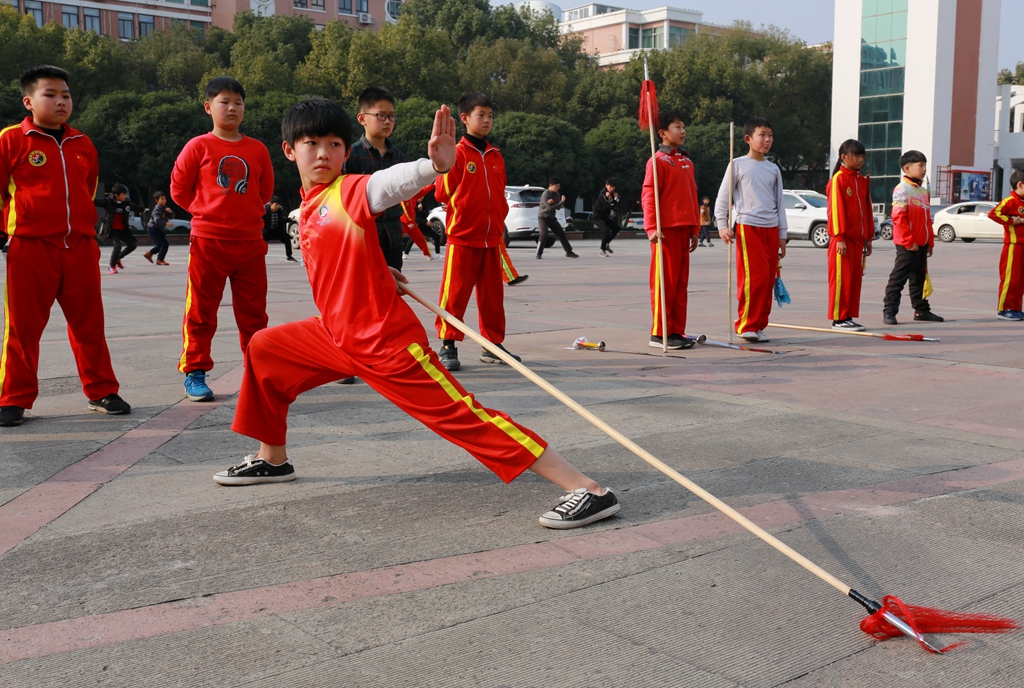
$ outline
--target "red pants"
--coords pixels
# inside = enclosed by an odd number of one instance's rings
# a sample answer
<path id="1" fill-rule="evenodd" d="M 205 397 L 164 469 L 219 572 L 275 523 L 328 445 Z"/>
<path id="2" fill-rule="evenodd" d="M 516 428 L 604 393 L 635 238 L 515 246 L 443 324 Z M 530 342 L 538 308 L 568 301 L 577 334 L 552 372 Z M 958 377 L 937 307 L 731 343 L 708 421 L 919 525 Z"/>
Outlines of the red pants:
<path id="1" fill-rule="evenodd" d="M 863 242 L 846 241 L 846 255 L 839 255 L 836 249 L 836 240 L 834 236 L 828 248 L 828 318 L 835 322 L 858 317 L 863 275 Z"/>
<path id="2" fill-rule="evenodd" d="M 1024 244 L 1018 242 L 1013 228 L 1011 236 L 1011 243 L 1004 243 L 999 264 L 1000 279 L 998 303 L 997 311 L 1010 310 L 1022 310 L 1022 295 L 1024 295 Z"/>
<path id="3" fill-rule="evenodd" d="M 506 284 L 518 278 L 519 274 L 513 264 L 508 253 L 505 245 L 502 242 L 499 246 L 499 250 L 501 255 L 502 279 Z"/>
<path id="4" fill-rule="evenodd" d="M 230 279 L 233 310 L 243 354 L 253 334 L 267 327 L 268 321 L 266 310 L 267 280 L 265 257 L 269 246 L 262 238 L 244 241 L 226 241 L 193 236 L 190 240 L 187 293 L 183 324 L 183 348 L 179 363 L 179 371 L 185 373 L 197 370 L 208 371 L 215 365 L 210 353 L 212 340 L 217 328 L 217 314 L 222 300 L 226 280 Z"/>
<path id="5" fill-rule="evenodd" d="M 766 228 L 736 224 L 737 293 L 738 301 L 738 320 L 736 324 L 736 333 L 762 330 L 767 327 L 772 305 L 775 279 L 777 275 L 779 261 L 778 254 L 779 244 L 778 227 Z"/>
<path id="6" fill-rule="evenodd" d="M 655 336 L 674 335 L 685 335 L 687 308 L 687 295 L 689 271 L 690 239 L 696 227 L 664 228 L 664 239 L 658 243 L 651 243 L 651 261 L 649 273 L 653 322 L 651 334 Z M 658 269 L 658 255 L 659 245 L 662 251 L 665 274 L 665 310 L 668 333 L 662 333 L 662 309 Z"/>
<path id="7" fill-rule="evenodd" d="M 463 321 L 471 293 L 475 286 L 480 334 L 497 345 L 503 342 L 505 335 L 505 316 L 503 300 L 502 261 L 499 247 L 478 248 L 449 244 L 444 263 L 444 275 L 440 291 L 439 306 Z M 436 323 L 438 336 L 443 340 L 463 341 L 463 334 L 438 317 Z"/>
<path id="8" fill-rule="evenodd" d="M 41 240 L 17 236 L 10 242 L 6 263 L 6 282 L 4 294 L 4 326 L 3 347 L 0 353 L 0 406 L 31 408 L 38 395 L 38 377 L 39 343 L 54 301 L 59 303 L 67 321 L 69 339 L 85 396 L 92 401 L 119 391 L 104 333 L 104 315 L 101 292 L 98 245 L 92 237 L 68 236 L 66 249 Z"/>
<path id="9" fill-rule="evenodd" d="M 375 365 L 362 364 L 358 356 L 351 357 L 338 347 L 319 317 L 268 328 L 255 334 L 246 352 L 244 374 L 232 428 L 236 432 L 275 446 L 285 445 L 288 407 L 301 393 L 340 378 L 357 376 L 394 404 L 442 437 L 466 450 L 506 482 L 510 482 L 535 462 L 547 447 L 547 443 L 531 431 L 517 424 L 504 414 L 481 406 L 443 366 L 427 344 L 425 332 L 420 331 L 421 341 L 409 343 L 406 348 L 396 348 L 394 358 Z"/>

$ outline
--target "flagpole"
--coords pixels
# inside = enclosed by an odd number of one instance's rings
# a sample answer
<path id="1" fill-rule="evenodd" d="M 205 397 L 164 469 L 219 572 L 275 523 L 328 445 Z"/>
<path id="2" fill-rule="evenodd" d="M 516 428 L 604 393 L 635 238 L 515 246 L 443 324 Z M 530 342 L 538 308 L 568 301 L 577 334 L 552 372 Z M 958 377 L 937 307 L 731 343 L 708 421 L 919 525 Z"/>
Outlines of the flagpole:
<path id="1" fill-rule="evenodd" d="M 732 258 L 735 248 L 731 242 L 726 242 L 727 254 L 727 309 L 728 343 L 732 345 L 735 327 L 733 319 L 732 282 Z M 730 122 L 730 137 L 729 186 L 727 225 L 727 232 L 732 231 L 733 223 L 733 199 L 734 167 L 734 123 Z"/>
<path id="2" fill-rule="evenodd" d="M 663 248 L 662 244 L 664 238 L 661 225 L 659 188 L 656 153 L 654 114 L 650 102 L 648 102 L 647 114 L 650 133 L 656 228 L 656 251 L 657 269 L 659 277 L 660 307 L 663 355 L 668 354 L 667 342 L 669 334 L 667 330 L 666 296 L 664 271 Z M 648 63 L 645 56 L 644 63 L 644 78 L 645 82 L 649 81 L 649 74 Z"/>

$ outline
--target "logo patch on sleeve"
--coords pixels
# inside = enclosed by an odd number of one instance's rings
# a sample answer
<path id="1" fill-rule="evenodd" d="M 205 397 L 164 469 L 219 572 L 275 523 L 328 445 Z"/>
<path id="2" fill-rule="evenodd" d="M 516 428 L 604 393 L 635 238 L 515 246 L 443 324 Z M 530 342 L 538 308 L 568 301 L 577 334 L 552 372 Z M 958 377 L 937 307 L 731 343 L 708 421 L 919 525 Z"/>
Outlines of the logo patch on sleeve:
<path id="1" fill-rule="evenodd" d="M 467 172 L 471 173 L 475 173 L 475 172 L 477 168 L 475 162 L 471 162 L 473 161 L 467 163 L 466 168 Z"/>
<path id="2" fill-rule="evenodd" d="M 39 167 L 45 164 L 47 160 L 46 156 L 42 151 L 38 150 L 34 150 L 29 153 L 28 158 L 30 164 L 34 166 Z"/>

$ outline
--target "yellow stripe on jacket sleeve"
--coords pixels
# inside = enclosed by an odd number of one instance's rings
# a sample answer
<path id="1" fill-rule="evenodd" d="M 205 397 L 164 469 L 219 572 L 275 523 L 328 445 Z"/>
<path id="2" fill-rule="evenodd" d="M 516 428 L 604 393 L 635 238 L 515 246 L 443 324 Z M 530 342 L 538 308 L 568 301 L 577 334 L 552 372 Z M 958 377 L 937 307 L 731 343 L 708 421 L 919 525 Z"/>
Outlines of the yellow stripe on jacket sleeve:
<path id="1" fill-rule="evenodd" d="M 1004 207 L 1008 204 L 1012 197 L 1008 197 L 1002 201 L 998 204 L 994 210 L 994 214 L 999 218 L 1002 223 L 1007 224 L 1011 222 L 1010 217 L 1003 211 Z"/>
<path id="2" fill-rule="evenodd" d="M 831 217 L 830 217 L 833 236 L 838 236 L 840 232 L 841 215 L 839 203 L 839 196 L 840 192 L 838 180 L 841 172 L 837 172 L 833 177 L 831 181 L 830 205 Z"/>

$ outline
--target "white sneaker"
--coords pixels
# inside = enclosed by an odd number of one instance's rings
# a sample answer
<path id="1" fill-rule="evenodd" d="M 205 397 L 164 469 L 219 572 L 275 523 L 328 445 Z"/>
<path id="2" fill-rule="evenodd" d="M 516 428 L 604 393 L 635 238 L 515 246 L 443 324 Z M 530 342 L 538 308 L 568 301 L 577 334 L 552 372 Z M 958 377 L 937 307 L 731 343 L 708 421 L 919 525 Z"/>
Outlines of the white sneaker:
<path id="1" fill-rule="evenodd" d="M 756 334 L 757 336 L 756 342 L 762 343 L 770 341 L 767 335 L 764 330 L 758 330 Z"/>
<path id="2" fill-rule="evenodd" d="M 755 342 L 760 341 L 759 337 L 759 333 L 755 331 L 748 331 L 740 334 L 741 338 L 749 342 Z"/>

